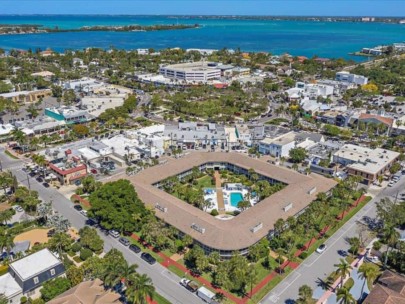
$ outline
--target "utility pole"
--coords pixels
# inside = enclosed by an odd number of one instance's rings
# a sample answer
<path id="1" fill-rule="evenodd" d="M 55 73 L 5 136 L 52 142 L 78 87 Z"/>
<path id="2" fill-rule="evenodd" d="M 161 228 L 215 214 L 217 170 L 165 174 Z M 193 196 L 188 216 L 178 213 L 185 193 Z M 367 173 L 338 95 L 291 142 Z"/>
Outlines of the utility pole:
<path id="1" fill-rule="evenodd" d="M 29 175 L 27 172 L 27 181 L 29 190 L 31 190 L 30 183 Z"/>

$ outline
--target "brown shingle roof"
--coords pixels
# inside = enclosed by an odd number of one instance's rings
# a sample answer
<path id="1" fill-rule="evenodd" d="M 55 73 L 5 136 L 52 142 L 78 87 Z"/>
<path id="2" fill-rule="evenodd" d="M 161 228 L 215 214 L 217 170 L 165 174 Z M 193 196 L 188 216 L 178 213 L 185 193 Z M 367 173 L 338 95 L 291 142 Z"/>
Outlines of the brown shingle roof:
<path id="1" fill-rule="evenodd" d="M 372 290 L 363 303 L 364 304 L 405 304 L 405 297 L 387 287 L 377 284 Z"/>
<path id="2" fill-rule="evenodd" d="M 195 152 L 177 160 L 170 161 L 163 165 L 151 167 L 135 175 L 127 178 L 134 184 L 140 198 L 147 204 L 153 206 L 157 203 L 161 206 L 167 208 L 167 212 L 156 211 L 156 215 L 171 225 L 205 245 L 215 249 L 232 251 L 249 247 L 267 235 L 269 231 L 273 229 L 273 224 L 280 218 L 286 218 L 296 214 L 303 209 L 316 198 L 316 194 L 320 192 L 327 192 L 336 185 L 336 181 L 314 174 L 307 176 L 284 168 L 272 165 L 261 160 L 253 159 L 242 154 L 234 153 L 219 153 Z M 230 220 L 220 220 L 151 185 L 152 184 L 185 171 L 191 168 L 210 162 L 228 162 L 247 169 L 252 168 L 258 173 L 288 184 L 284 189 L 263 200 L 258 204 Z M 206 230 L 203 234 L 190 227 L 194 223 Z M 260 223 L 264 226 L 254 233 L 250 230 Z M 283 208 L 293 202 L 293 207 L 285 213 Z M 316 186 L 316 191 L 311 194 L 307 193 Z"/>
<path id="3" fill-rule="evenodd" d="M 393 119 L 388 117 L 384 117 L 379 115 L 370 114 L 362 113 L 359 117 L 360 120 L 364 120 L 373 119 L 380 121 L 380 122 L 389 126 L 393 126 L 392 125 L 394 121 Z"/>
<path id="4" fill-rule="evenodd" d="M 102 280 L 97 279 L 96 280 L 83 282 L 70 289 L 49 302 L 47 304 L 113 304 L 120 303 L 119 301 L 120 295 L 109 291 L 105 291 Z"/>
<path id="5" fill-rule="evenodd" d="M 401 294 L 405 297 L 405 277 L 404 277 L 393 272 L 388 270 L 383 272 L 383 274 L 379 277 L 378 282 L 382 285 L 388 287 L 396 292 Z"/>

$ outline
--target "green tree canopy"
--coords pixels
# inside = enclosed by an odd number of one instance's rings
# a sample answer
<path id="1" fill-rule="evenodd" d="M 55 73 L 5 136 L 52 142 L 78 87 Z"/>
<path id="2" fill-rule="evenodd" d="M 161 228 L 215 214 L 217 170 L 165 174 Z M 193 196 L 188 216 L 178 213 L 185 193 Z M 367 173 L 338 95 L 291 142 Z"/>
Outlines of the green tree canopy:
<path id="1" fill-rule="evenodd" d="M 106 183 L 90 195 L 89 199 L 91 203 L 92 207 L 89 212 L 89 216 L 100 220 L 101 225 L 107 229 L 115 229 L 119 231 L 130 231 L 139 230 L 141 226 L 141 220 L 148 212 L 139 198 L 132 184 L 127 180 L 122 179 L 117 181 Z"/>

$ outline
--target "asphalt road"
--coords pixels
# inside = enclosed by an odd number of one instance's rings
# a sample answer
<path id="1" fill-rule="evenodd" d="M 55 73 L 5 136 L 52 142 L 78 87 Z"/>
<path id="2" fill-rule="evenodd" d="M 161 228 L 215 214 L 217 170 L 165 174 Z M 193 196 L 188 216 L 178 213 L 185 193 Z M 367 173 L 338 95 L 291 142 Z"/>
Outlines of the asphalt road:
<path id="1" fill-rule="evenodd" d="M 148 264 L 140 258 L 140 254 L 135 254 L 126 247 L 120 244 L 117 239 L 105 235 L 99 232 L 99 234 L 105 242 L 104 249 L 106 252 L 113 248 L 119 249 L 124 255 L 129 264 L 135 263 L 139 266 L 137 270 L 140 273 L 145 273 L 152 279 L 158 293 L 163 296 L 172 303 L 184 304 L 203 303 L 201 299 L 194 294 L 188 291 L 183 287 L 179 285 L 180 278 L 159 264 L 158 263 L 152 266 Z M 73 208 L 73 204 L 55 189 L 51 187 L 47 189 L 34 179 L 30 177 L 29 182 L 32 190 L 38 191 L 40 198 L 44 201 L 52 201 L 53 208 L 68 219 L 72 225 L 78 229 L 82 228 L 85 224 L 86 218 Z M 22 169 L 24 165 L 23 161 L 9 158 L 4 152 L 4 148 L 0 147 L 0 160 L 4 170 L 9 170 L 17 177 L 18 181 L 28 187 L 27 174 Z"/>
<path id="2" fill-rule="evenodd" d="M 361 220 L 364 216 L 368 216 L 372 218 L 376 217 L 376 202 L 379 202 L 382 198 L 387 197 L 394 201 L 397 193 L 403 191 L 405 186 L 405 177 L 403 176 L 400 181 L 396 183 L 394 187 L 388 187 L 383 190 L 343 226 L 330 238 L 325 243 L 327 247 L 326 251 L 321 254 L 315 252 L 303 263 L 265 297 L 260 303 L 291 303 L 298 298 L 298 288 L 307 283 L 314 291 L 318 286 L 319 280 L 324 280 L 330 273 L 337 269 L 333 265 L 339 263 L 339 259 L 343 257 L 338 254 L 338 250 L 343 250 L 347 252 L 350 247 L 346 239 L 357 235 L 356 229 L 357 227 L 357 221 Z"/>

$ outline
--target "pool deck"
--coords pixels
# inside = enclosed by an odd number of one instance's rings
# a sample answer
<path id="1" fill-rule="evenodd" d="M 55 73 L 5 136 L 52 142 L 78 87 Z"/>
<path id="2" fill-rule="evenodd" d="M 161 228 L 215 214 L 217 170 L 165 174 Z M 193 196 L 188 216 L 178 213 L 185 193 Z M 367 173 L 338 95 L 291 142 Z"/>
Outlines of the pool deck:
<path id="1" fill-rule="evenodd" d="M 219 214 L 225 214 L 225 206 L 223 196 L 223 191 L 221 186 L 222 180 L 219 171 L 215 171 L 214 174 L 216 191 L 217 195 L 217 200 L 218 210 Z"/>

